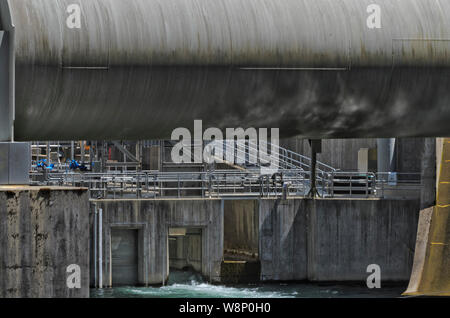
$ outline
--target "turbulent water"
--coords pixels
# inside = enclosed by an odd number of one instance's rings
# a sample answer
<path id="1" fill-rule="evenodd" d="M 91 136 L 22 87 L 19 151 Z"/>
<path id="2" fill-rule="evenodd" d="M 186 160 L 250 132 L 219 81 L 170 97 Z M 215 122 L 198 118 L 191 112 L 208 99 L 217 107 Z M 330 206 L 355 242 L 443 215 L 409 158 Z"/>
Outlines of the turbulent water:
<path id="1" fill-rule="evenodd" d="M 363 286 L 336 285 L 298 284 L 274 284 L 240 285 L 228 286 L 208 284 L 202 280 L 201 276 L 192 272 L 179 272 L 173 271 L 170 275 L 169 281 L 167 286 L 159 287 L 120 287 L 100 289 L 91 289 L 91 297 L 110 297 L 169 298 L 236 298 L 301 298 L 310 297 L 319 298 L 342 297 L 400 297 L 406 286 L 384 287 L 380 289 L 369 289 Z"/>

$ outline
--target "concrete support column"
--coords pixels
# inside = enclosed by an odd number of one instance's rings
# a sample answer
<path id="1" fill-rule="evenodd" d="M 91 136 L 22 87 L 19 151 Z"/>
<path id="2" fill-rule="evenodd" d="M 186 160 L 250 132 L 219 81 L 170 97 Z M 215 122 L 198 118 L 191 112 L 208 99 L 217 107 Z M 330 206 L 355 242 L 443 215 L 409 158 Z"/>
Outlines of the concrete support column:
<path id="1" fill-rule="evenodd" d="M 436 205 L 436 138 L 425 138 L 421 156 L 422 160 L 421 167 L 421 177 L 422 185 L 420 201 L 420 208 L 423 209 Z"/>
<path id="2" fill-rule="evenodd" d="M 377 141 L 377 172 L 394 172 L 396 168 L 395 161 L 395 152 L 396 138 L 378 138 Z"/>
<path id="3" fill-rule="evenodd" d="M 26 297 L 52 298 L 71 297 L 89 297 L 89 207 L 87 190 L 82 188 L 23 186 L 0 186 L 0 297 L 15 298 Z M 79 276 L 79 286 L 73 285 Z"/>
<path id="4" fill-rule="evenodd" d="M 31 166 L 31 144 L 24 142 L 0 142 L 0 185 L 24 185 L 29 184 L 29 173 Z"/>
<path id="5" fill-rule="evenodd" d="M 14 78 L 15 74 L 14 41 L 14 29 L 12 28 L 8 31 L 0 30 L 0 114 L 1 112 L 0 121 L 0 141 L 13 141 L 14 139 Z"/>
<path id="6" fill-rule="evenodd" d="M 15 30 L 12 21 L 7 1 L 0 1 L 0 19 L 2 22 L 0 33 L 0 143 L 0 184 L 7 185 L 15 184 L 20 185 L 29 183 L 29 172 L 31 161 L 31 145 L 28 143 L 14 143 L 14 136 L 15 98 L 15 61 L 14 46 Z"/>

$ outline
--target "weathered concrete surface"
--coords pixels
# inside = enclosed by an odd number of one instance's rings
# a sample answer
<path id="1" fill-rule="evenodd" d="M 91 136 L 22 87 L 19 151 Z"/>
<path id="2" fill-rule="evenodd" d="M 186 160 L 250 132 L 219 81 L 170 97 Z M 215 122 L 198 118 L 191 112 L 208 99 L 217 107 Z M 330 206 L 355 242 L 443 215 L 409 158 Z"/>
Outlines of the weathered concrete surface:
<path id="1" fill-rule="evenodd" d="M 359 138 L 361 139 L 328 139 L 322 140 L 322 151 L 318 156 L 318 160 L 335 168 L 345 171 L 356 171 L 358 168 L 358 151 L 362 148 L 377 149 L 377 144 L 376 139 Z M 424 147 L 425 138 L 396 138 L 395 156 L 396 160 L 395 164 L 397 172 L 420 173 L 422 162 L 422 154 Z M 300 137 L 293 137 L 280 140 L 280 144 L 285 147 L 301 154 L 309 156 L 311 151 L 308 140 Z"/>
<path id="2" fill-rule="evenodd" d="M 258 256 L 259 245 L 258 226 L 258 200 L 224 200 L 224 249 L 226 254 L 244 254 L 248 256 Z"/>
<path id="3" fill-rule="evenodd" d="M 112 227 L 140 229 L 142 244 L 145 248 L 141 251 L 139 276 L 140 284 L 161 284 L 167 281 L 168 270 L 168 229 L 172 227 L 202 228 L 202 258 L 201 271 L 204 276 L 214 282 L 230 279 L 247 279 L 256 274 L 240 263 L 233 263 L 222 270 L 225 245 L 244 250 L 255 250 L 253 243 L 242 244 L 245 239 L 253 241 L 257 236 L 261 280 L 272 281 L 308 280 L 313 281 L 365 281 L 369 275 L 366 271 L 368 264 L 378 264 L 381 268 L 381 281 L 406 281 L 409 277 L 412 266 L 419 210 L 419 200 L 339 199 L 299 199 L 277 200 L 273 199 L 249 200 L 174 200 L 102 200 L 94 201 L 103 212 L 103 267 L 104 287 L 115 283 L 111 281 L 110 236 Z M 91 268 L 91 278 L 95 271 Z M 91 213 L 91 226 L 94 217 Z"/>
<path id="4" fill-rule="evenodd" d="M 26 185 L 30 183 L 29 172 L 31 168 L 31 148 L 29 143 L 5 142 L 0 142 L 0 185 Z"/>
<path id="5" fill-rule="evenodd" d="M 0 297 L 89 297 L 89 212 L 87 190 L 82 188 L 7 186 L 0 186 Z M 70 273 L 66 273 L 67 265 L 78 264 L 81 270 L 81 288 L 68 289 L 66 282 L 67 278 Z"/>
<path id="6" fill-rule="evenodd" d="M 414 250 L 419 210 L 418 200 L 307 200 L 309 234 L 308 239 L 308 279 L 312 281 L 365 281 L 368 275 L 366 269 L 369 264 L 376 264 L 381 267 L 381 281 L 408 281 L 413 263 Z"/>
<path id="7" fill-rule="evenodd" d="M 308 237 L 305 203 L 304 199 L 282 201 L 276 200 L 260 200 L 259 213 L 259 232 L 261 271 L 261 280 L 303 280 L 307 279 L 307 267 L 308 263 L 307 246 L 307 235 Z"/>
<path id="8" fill-rule="evenodd" d="M 423 269 L 425 264 L 427 252 L 429 234 L 430 228 L 434 207 L 431 207 L 420 211 L 419 223 L 418 226 L 416 243 L 414 257 L 414 261 L 410 279 L 408 287 L 404 294 L 407 295 L 413 295 L 417 294 L 422 279 Z"/>
<path id="9" fill-rule="evenodd" d="M 436 162 L 436 138 L 425 138 L 424 145 L 421 154 L 422 161 L 421 166 L 421 178 L 422 186 L 420 195 L 421 203 L 421 209 L 425 209 L 434 206 L 436 203 Z"/>
<path id="10" fill-rule="evenodd" d="M 405 294 L 412 295 L 450 295 L 450 139 L 446 138 L 437 144 L 442 148 L 437 152 L 441 154 L 439 162 L 439 174 L 437 190 L 436 205 L 430 209 L 428 213 L 421 213 L 421 221 L 424 225 L 420 227 L 417 236 L 417 245 L 420 247 L 415 256 L 415 269 L 412 274 L 409 287 Z"/>
<path id="11" fill-rule="evenodd" d="M 260 239 L 261 279 L 266 280 L 299 280 L 322 281 L 365 281 L 368 275 L 365 270 L 369 264 L 378 264 L 381 268 L 381 281 L 408 281 L 412 265 L 419 210 L 419 200 L 321 199 L 273 200 L 262 200 L 260 202 Z"/>
<path id="12" fill-rule="evenodd" d="M 168 228 L 173 227 L 194 227 L 202 229 L 202 262 L 201 273 L 211 281 L 218 281 L 220 277 L 220 267 L 223 251 L 223 207 L 222 200 L 99 200 L 94 202 L 98 209 L 102 209 L 103 217 L 103 231 L 102 235 L 103 243 L 103 262 L 102 266 L 103 274 L 103 286 L 110 286 L 114 284 L 111 277 L 111 262 L 110 253 L 111 247 L 110 240 L 112 227 L 139 229 L 142 234 L 141 240 L 144 247 L 139 258 L 139 285 L 165 284 L 169 275 L 168 248 Z M 94 261 L 91 261 L 91 285 L 94 285 Z M 91 228 L 94 216 L 91 212 Z"/>

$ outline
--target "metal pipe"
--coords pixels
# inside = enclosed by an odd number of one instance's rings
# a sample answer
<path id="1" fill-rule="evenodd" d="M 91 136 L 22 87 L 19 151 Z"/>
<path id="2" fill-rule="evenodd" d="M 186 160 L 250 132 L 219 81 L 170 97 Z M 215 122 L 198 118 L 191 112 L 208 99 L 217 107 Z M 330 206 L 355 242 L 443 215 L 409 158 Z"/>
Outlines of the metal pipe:
<path id="1" fill-rule="evenodd" d="M 130 2 L 119 0 L 78 0 L 82 12 L 80 29 L 69 29 L 65 23 L 68 16 L 65 10 L 72 0 L 9 1 L 12 19 L 16 28 L 15 46 L 16 98 L 15 136 L 17 140 L 51 140 L 56 135 L 65 140 L 130 139 L 156 139 L 169 138 L 174 128 L 191 126 L 195 119 L 203 119 L 203 125 L 223 129 L 227 127 L 280 127 L 280 137 L 298 135 L 308 138 L 440 136 L 449 135 L 450 105 L 450 2 L 446 0 L 376 0 L 381 10 L 381 29 L 367 28 L 367 8 L 373 0 L 284 0 L 249 1 L 231 0 L 143 0 Z"/>
<path id="2" fill-rule="evenodd" d="M 98 216 L 97 205 L 98 204 L 94 203 L 94 236 L 93 234 L 94 240 L 94 286 L 97 287 L 98 285 L 98 279 L 97 272 L 98 274 L 97 261 L 97 247 L 98 249 L 97 242 L 97 220 Z"/>
<path id="3" fill-rule="evenodd" d="M 102 227 L 103 221 L 102 210 L 100 207 L 99 212 L 98 232 L 99 252 L 99 288 L 103 288 L 103 243 L 102 245 L 103 239 Z"/>
<path id="4" fill-rule="evenodd" d="M 162 286 L 165 286 L 166 268 L 165 263 L 165 259 L 167 260 L 169 256 L 169 244 L 168 240 L 169 234 L 168 236 L 169 228 L 167 228 L 166 243 L 165 256 L 163 255 L 165 257 L 161 257 L 162 264 Z"/>
<path id="5" fill-rule="evenodd" d="M 84 164 L 85 158 L 85 145 L 86 145 L 85 141 L 80 141 L 81 158 L 80 161 L 81 164 Z"/>

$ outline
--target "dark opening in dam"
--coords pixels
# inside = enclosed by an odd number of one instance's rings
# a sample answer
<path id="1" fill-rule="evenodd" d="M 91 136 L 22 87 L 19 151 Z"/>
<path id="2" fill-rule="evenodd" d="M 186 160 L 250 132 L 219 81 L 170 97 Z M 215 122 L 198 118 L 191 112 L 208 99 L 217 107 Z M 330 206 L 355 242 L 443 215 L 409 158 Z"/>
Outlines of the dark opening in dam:
<path id="1" fill-rule="evenodd" d="M 196 228 L 188 227 L 186 228 L 169 228 L 169 242 L 168 246 L 169 252 L 169 283 L 171 280 L 172 273 L 178 271 L 191 271 L 197 273 L 202 273 L 202 257 L 203 241 L 202 228 Z"/>

